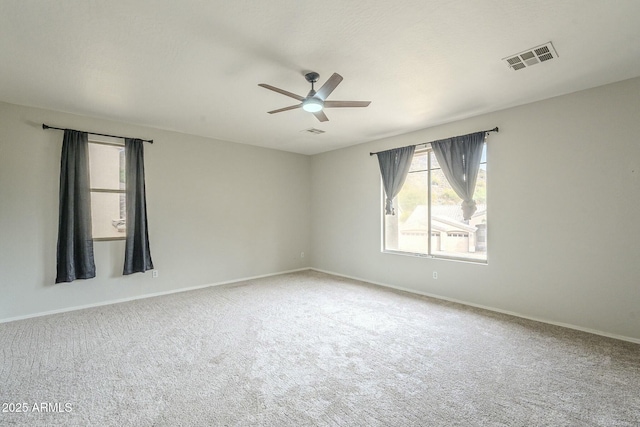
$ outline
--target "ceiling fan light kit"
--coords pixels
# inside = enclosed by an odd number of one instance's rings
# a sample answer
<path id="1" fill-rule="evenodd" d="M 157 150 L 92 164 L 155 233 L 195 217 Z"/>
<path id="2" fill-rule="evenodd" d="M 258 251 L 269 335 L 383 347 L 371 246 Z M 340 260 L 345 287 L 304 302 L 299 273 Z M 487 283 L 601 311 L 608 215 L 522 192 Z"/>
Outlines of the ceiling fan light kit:
<path id="1" fill-rule="evenodd" d="M 301 108 L 306 111 L 312 113 L 319 121 L 323 122 L 329 120 L 322 110 L 326 108 L 367 107 L 371 101 L 329 101 L 325 102 L 328 97 L 343 79 L 339 74 L 334 73 L 316 93 L 313 85 L 319 80 L 319 74 L 315 72 L 310 72 L 305 74 L 305 78 L 311 85 L 311 89 L 305 98 L 303 97 L 279 88 L 266 84 L 259 84 L 259 86 L 279 93 L 297 100 L 302 103 L 295 105 L 274 110 L 267 112 L 270 114 Z"/>
<path id="2" fill-rule="evenodd" d="M 323 104 L 324 104 L 322 100 L 313 97 L 305 99 L 302 103 L 302 109 L 308 112 L 317 112 L 322 110 L 323 108 Z"/>

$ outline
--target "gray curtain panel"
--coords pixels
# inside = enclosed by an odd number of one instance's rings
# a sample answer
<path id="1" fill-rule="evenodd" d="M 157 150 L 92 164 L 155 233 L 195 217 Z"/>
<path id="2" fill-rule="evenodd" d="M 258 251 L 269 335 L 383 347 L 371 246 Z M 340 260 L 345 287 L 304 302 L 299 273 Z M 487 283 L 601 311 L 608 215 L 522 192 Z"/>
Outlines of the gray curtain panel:
<path id="1" fill-rule="evenodd" d="M 95 268 L 93 247 L 91 213 L 91 203 L 89 173 L 88 133 L 65 129 L 61 157 L 59 201 L 59 220 L 57 250 L 57 268 L 56 283 L 69 282 L 78 279 L 87 279 L 95 277 Z"/>
<path id="2" fill-rule="evenodd" d="M 473 198 L 486 132 L 478 132 L 471 134 L 432 142 L 431 145 L 437 160 L 447 179 L 452 187 L 459 197 L 463 199 L 462 206 L 464 220 L 469 220 L 477 209 L 476 204 Z"/>
<path id="3" fill-rule="evenodd" d="M 410 146 L 379 152 L 377 154 L 386 197 L 385 210 L 385 215 L 396 215 L 392 205 L 393 199 L 397 196 L 405 181 L 412 162 L 413 155 L 415 150 L 415 146 Z"/>
<path id="4" fill-rule="evenodd" d="M 125 258 L 123 274 L 126 275 L 149 270 L 154 268 L 150 253 L 148 233 L 144 168 L 144 156 L 143 141 L 139 139 L 133 139 L 125 138 L 126 180 L 126 233 Z"/>

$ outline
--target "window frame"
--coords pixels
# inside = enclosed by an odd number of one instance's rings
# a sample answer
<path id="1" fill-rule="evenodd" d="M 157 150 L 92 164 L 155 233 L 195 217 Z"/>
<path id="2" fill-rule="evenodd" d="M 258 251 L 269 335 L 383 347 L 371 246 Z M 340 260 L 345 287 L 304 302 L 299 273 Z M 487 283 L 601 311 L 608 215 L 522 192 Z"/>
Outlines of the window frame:
<path id="1" fill-rule="evenodd" d="M 118 147 L 124 149 L 125 147 L 124 142 L 115 142 L 119 138 L 94 137 L 90 134 L 89 144 L 92 144 Z M 125 194 L 126 199 L 126 189 L 116 189 L 95 188 L 90 184 L 89 193 Z M 94 242 L 115 241 L 119 241 L 126 240 L 126 222 L 125 224 L 125 229 L 123 235 L 118 237 L 97 237 L 93 236 L 93 228 L 92 231 L 92 239 Z M 93 200 L 91 199 L 91 218 L 93 224 L 93 211 L 94 207 Z M 125 169 L 125 184 L 126 182 L 126 167 Z"/>
<path id="2" fill-rule="evenodd" d="M 426 170 L 411 171 L 408 173 L 427 172 L 427 213 L 428 217 L 426 233 L 428 237 L 427 242 L 427 253 L 397 250 L 398 249 L 386 249 L 386 228 L 385 199 L 384 186 L 380 178 L 381 196 L 381 232 L 382 236 L 381 243 L 382 245 L 381 252 L 387 254 L 409 256 L 415 257 L 462 262 L 467 262 L 478 265 L 487 265 L 489 258 L 488 249 L 484 259 L 451 255 L 434 254 L 432 246 L 433 235 L 434 231 L 432 227 L 432 208 L 431 204 L 432 196 L 432 170 L 439 170 L 442 168 L 431 168 L 431 154 L 434 151 L 428 143 L 424 148 L 416 149 L 413 156 L 425 153 L 427 157 L 427 166 Z M 487 165 L 488 153 L 483 161 L 479 165 Z M 394 208 L 397 208 L 397 202 L 398 196 L 393 200 Z M 488 235 L 485 235 L 485 244 L 488 248 Z M 486 140 L 484 146 L 485 154 L 488 147 Z M 443 232 L 436 232 L 441 236 Z M 488 176 L 484 179 L 488 181 Z M 486 223 L 488 223 L 488 214 L 487 219 Z"/>

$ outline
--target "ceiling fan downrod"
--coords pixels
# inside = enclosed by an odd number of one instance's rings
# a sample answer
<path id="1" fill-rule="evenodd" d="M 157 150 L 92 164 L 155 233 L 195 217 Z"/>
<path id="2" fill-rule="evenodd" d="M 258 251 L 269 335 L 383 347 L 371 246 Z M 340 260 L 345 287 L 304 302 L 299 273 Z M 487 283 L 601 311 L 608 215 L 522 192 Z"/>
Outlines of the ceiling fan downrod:
<path id="1" fill-rule="evenodd" d="M 319 74 L 315 72 L 310 72 L 305 74 L 305 79 L 310 83 L 312 87 L 311 90 L 307 96 L 307 97 L 311 97 L 315 95 L 314 83 L 316 83 L 319 79 Z"/>

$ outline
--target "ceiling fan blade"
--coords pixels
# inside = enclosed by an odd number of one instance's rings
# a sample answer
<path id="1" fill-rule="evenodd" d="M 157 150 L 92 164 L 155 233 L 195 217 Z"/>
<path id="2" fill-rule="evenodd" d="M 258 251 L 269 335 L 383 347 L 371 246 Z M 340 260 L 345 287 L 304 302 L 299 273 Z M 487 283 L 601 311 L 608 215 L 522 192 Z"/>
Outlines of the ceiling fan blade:
<path id="1" fill-rule="evenodd" d="M 329 120 L 325 113 L 321 110 L 320 111 L 311 113 L 321 122 L 325 122 Z"/>
<path id="2" fill-rule="evenodd" d="M 297 101 L 302 101 L 306 98 L 303 97 L 287 91 L 267 84 L 258 84 L 258 86 L 265 88 L 290 97 L 299 100 Z"/>
<path id="3" fill-rule="evenodd" d="M 325 101 L 324 104 L 324 108 L 332 108 L 353 107 L 366 107 L 372 102 L 370 101 Z"/>
<path id="4" fill-rule="evenodd" d="M 324 84 L 316 93 L 316 97 L 324 101 L 334 90 L 337 86 L 344 78 L 335 72 Z"/>
<path id="5" fill-rule="evenodd" d="M 295 109 L 301 108 L 302 104 L 297 104 L 297 105 L 286 107 L 275 110 L 270 111 L 267 113 L 272 114 L 287 111 Z"/>

